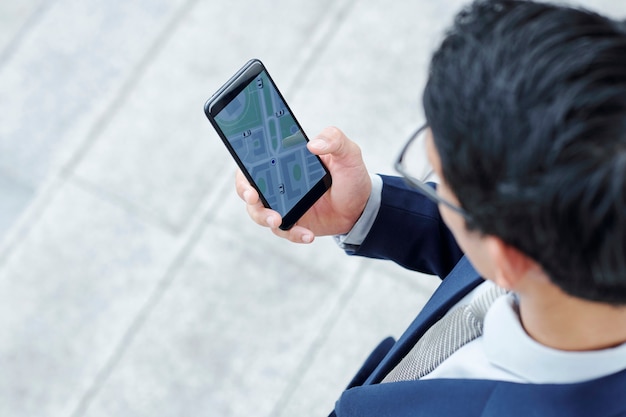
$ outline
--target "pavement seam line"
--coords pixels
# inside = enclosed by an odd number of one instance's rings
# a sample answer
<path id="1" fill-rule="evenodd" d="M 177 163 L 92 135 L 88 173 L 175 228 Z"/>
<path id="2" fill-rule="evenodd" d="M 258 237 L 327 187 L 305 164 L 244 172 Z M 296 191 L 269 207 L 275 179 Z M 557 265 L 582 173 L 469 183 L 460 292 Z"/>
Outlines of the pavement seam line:
<path id="1" fill-rule="evenodd" d="M 45 212 L 48 204 L 63 187 L 63 184 L 74 176 L 73 171 L 91 148 L 107 125 L 114 117 L 121 105 L 125 102 L 133 85 L 142 77 L 152 61 L 156 58 L 170 36 L 179 26 L 185 16 L 191 12 L 198 0 L 186 0 L 174 13 L 172 18 L 164 25 L 164 29 L 158 34 L 147 51 L 127 77 L 120 85 L 117 92 L 99 116 L 98 115 L 82 141 L 78 143 L 75 149 L 64 163 L 59 164 L 58 168 L 48 176 L 36 191 L 33 199 L 24 212 L 16 221 L 0 244 L 0 271 L 4 267 L 15 249 L 38 222 Z M 40 7 L 40 12 L 34 12 L 35 17 L 29 20 L 33 25 L 53 4 Z"/>
<path id="2" fill-rule="evenodd" d="M 329 19 L 322 19 L 322 23 L 321 28 L 314 32 L 310 42 L 311 47 L 306 50 L 301 61 L 300 69 L 295 72 L 290 81 L 286 82 L 285 91 L 289 92 L 291 99 L 297 95 L 299 88 L 310 72 L 313 66 L 313 62 L 321 56 L 323 51 L 331 44 L 330 40 L 334 37 L 342 23 L 346 21 L 345 17 L 355 4 L 355 0 L 332 1 L 332 8 L 328 14 Z"/>
<path id="3" fill-rule="evenodd" d="M 360 284 L 359 277 L 363 275 L 368 267 L 368 263 L 364 261 L 355 271 L 349 279 L 349 283 L 345 287 L 337 298 L 331 311 L 326 319 L 323 323 L 318 334 L 308 349 L 286 385 L 286 387 L 274 406 L 269 416 L 282 416 L 285 408 L 301 384 L 304 376 L 311 367 L 317 356 L 322 349 L 324 343 L 328 341 L 328 337 L 338 322 L 338 318 L 342 316 L 349 304 L 349 300 L 353 296 Z M 330 403 L 329 407 L 333 406 Z"/>
<path id="4" fill-rule="evenodd" d="M 152 292 L 127 329 L 122 336 L 119 342 L 106 362 L 96 375 L 91 385 L 82 395 L 75 410 L 70 416 L 77 417 L 83 416 L 106 382 L 124 356 L 128 348 L 149 318 L 152 312 L 160 302 L 164 295 L 171 286 L 177 276 L 178 272 L 187 259 L 191 251 L 203 234 L 205 228 L 198 220 L 198 226 L 187 240 L 185 241 L 163 276 L 156 284 L 153 288 Z"/>
<path id="5" fill-rule="evenodd" d="M 189 235 L 182 238 L 180 247 L 163 276 L 154 287 L 151 294 L 121 337 L 120 341 L 104 364 L 94 377 L 89 387 L 82 393 L 74 410 L 69 416 L 80 417 L 84 415 L 124 355 L 127 349 L 171 285 L 194 246 L 201 237 L 205 229 L 204 223 L 205 214 L 203 209 L 200 215 L 189 224 Z M 75 168 L 95 142 L 107 124 L 115 115 L 121 104 L 127 99 L 129 90 L 143 75 L 149 65 L 158 55 L 171 35 L 180 25 L 185 17 L 192 11 L 198 0 L 187 0 L 179 8 L 157 36 L 146 53 L 120 87 L 118 93 L 103 112 L 96 120 L 83 141 L 65 165 L 60 168 L 56 176 L 65 182 L 73 182 L 90 193 L 95 191 L 88 183 L 77 178 L 72 174 Z M 216 203 L 209 201 L 211 207 Z M 61 187 L 54 187 L 57 191 Z M 121 209 L 129 209 L 125 206 Z"/>
<path id="6" fill-rule="evenodd" d="M 117 92 L 110 102 L 102 112 L 100 116 L 96 118 L 84 139 L 76 148 L 72 155 L 68 159 L 59 170 L 61 176 L 66 177 L 71 175 L 87 153 L 98 139 L 109 123 L 113 119 L 127 99 L 133 90 L 132 86 L 136 85 L 149 67 L 165 46 L 172 33 L 176 31 L 182 22 L 184 17 L 188 15 L 198 2 L 198 0 L 185 0 L 183 4 L 175 11 L 173 16 L 164 26 L 163 30 L 157 34 L 155 39 L 142 57 L 128 76 L 120 85 Z"/>
<path id="7" fill-rule="evenodd" d="M 104 189 L 84 178 L 74 175 L 66 180 L 67 183 L 71 183 L 77 186 L 86 192 L 96 197 L 109 202 L 127 212 L 142 219 L 160 229 L 173 236 L 178 235 L 184 229 L 174 224 L 156 213 L 148 207 L 137 204 L 107 189 Z"/>
<path id="8" fill-rule="evenodd" d="M 23 24 L 19 28 L 3 50 L 0 53 L 0 67 L 4 66 L 12 57 L 17 51 L 19 46 L 26 37 L 30 31 L 46 13 L 50 8 L 56 5 L 53 1 L 42 1 L 29 15 Z"/>
<path id="9" fill-rule="evenodd" d="M 206 229 L 210 224 L 207 220 L 209 213 L 213 211 L 220 201 L 220 197 L 223 191 L 231 186 L 230 178 L 224 178 L 218 185 L 220 192 L 206 199 L 202 209 L 195 215 L 181 240 L 179 248 L 175 250 L 176 254 L 160 280 L 155 284 L 150 295 L 144 304 L 121 337 L 118 344 L 113 349 L 111 354 L 94 378 L 90 387 L 84 391 L 71 417 L 80 417 L 84 415 L 93 401 L 105 385 L 117 366 L 123 358 L 127 350 L 159 304 L 163 297 L 176 280 L 181 269 L 204 234 Z"/>

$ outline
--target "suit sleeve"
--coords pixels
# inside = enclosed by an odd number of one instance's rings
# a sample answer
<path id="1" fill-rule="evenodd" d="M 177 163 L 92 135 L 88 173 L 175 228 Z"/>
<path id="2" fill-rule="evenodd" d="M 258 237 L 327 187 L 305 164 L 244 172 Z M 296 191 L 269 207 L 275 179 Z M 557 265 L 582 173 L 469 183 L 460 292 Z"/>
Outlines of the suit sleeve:
<path id="1" fill-rule="evenodd" d="M 453 236 L 441 218 L 437 205 L 418 191 L 412 189 L 405 184 L 404 180 L 398 177 L 381 176 L 383 180 L 383 187 L 379 212 L 366 238 L 354 252 L 355 255 L 373 258 L 391 260 L 408 269 L 444 277 L 448 274 L 463 255 Z"/>

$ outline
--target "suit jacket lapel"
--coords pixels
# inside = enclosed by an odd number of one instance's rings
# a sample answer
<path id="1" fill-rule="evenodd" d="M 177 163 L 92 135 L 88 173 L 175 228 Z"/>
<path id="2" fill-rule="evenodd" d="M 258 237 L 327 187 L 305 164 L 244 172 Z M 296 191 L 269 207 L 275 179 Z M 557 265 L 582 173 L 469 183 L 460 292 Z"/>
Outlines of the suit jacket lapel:
<path id="1" fill-rule="evenodd" d="M 428 328 L 439 319 L 455 304 L 469 292 L 483 281 L 467 259 L 463 257 L 451 272 L 442 282 L 417 317 L 365 382 L 364 385 L 379 383 L 401 360 L 410 350 Z"/>

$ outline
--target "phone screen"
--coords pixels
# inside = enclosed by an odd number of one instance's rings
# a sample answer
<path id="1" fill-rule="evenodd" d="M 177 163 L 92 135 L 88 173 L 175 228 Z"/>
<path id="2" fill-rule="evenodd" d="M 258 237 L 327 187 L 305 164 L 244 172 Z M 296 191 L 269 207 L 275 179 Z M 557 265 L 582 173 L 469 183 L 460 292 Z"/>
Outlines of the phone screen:
<path id="1" fill-rule="evenodd" d="M 214 116 L 215 121 L 233 150 L 236 154 L 270 207 L 284 216 L 325 176 L 326 170 L 317 157 L 308 151 L 306 147 L 307 139 L 264 69 L 239 93 Z"/>

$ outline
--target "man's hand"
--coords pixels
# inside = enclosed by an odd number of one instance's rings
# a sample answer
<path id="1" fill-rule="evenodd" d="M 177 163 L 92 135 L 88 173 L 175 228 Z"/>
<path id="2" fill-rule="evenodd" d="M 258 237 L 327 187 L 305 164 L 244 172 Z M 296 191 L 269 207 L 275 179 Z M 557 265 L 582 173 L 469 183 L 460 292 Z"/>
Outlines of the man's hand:
<path id="1" fill-rule="evenodd" d="M 338 128 L 328 127 L 308 143 L 308 149 L 313 153 L 319 155 L 331 173 L 332 179 L 332 186 L 304 215 L 289 231 L 283 231 L 278 228 L 282 220 L 278 212 L 265 208 L 260 200 L 256 191 L 248 182 L 244 175 L 238 170 L 236 177 L 236 187 L 238 195 L 245 201 L 249 215 L 256 223 L 270 228 L 276 235 L 298 243 L 310 243 L 317 236 L 342 234 L 349 231 L 361 215 L 371 192 L 371 181 L 361 155 L 361 151 L 357 144 L 348 139 Z"/>

